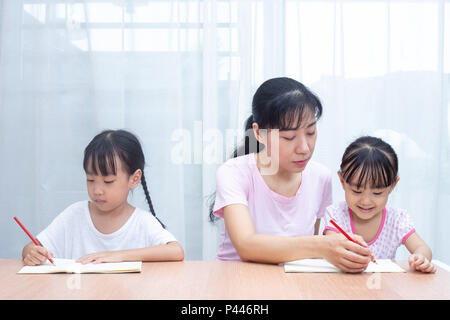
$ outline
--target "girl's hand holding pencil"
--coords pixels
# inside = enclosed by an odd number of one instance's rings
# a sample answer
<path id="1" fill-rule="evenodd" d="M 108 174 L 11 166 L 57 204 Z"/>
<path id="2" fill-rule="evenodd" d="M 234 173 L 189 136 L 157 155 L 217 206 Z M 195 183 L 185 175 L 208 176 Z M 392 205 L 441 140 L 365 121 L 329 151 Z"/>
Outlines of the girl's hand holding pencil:
<path id="1" fill-rule="evenodd" d="M 16 216 L 14 219 L 17 223 L 33 242 L 24 247 L 23 254 L 23 261 L 25 265 L 30 265 L 30 266 L 43 264 L 47 259 L 54 265 L 52 258 L 53 257 L 53 253 L 44 248 L 40 242 L 36 239 L 33 236 L 27 229 L 20 221 Z"/>
<path id="2" fill-rule="evenodd" d="M 23 258 L 23 263 L 26 265 L 30 266 L 39 265 L 43 263 L 48 259 L 49 261 L 53 257 L 53 253 L 49 251 L 45 248 L 41 246 L 38 246 L 33 243 L 30 243 L 27 251 Z"/>

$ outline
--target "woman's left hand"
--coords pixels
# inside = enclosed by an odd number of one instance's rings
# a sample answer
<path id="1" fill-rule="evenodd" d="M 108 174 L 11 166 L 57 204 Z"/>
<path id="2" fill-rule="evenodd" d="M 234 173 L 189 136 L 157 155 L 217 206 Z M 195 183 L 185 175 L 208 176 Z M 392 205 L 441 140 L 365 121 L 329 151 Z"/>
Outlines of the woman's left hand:
<path id="1" fill-rule="evenodd" d="M 84 264 L 91 263 L 95 264 L 99 263 L 108 262 L 119 262 L 123 261 L 123 258 L 120 251 L 110 251 L 108 252 L 101 252 L 89 254 L 82 257 L 76 260 L 76 262 Z"/>

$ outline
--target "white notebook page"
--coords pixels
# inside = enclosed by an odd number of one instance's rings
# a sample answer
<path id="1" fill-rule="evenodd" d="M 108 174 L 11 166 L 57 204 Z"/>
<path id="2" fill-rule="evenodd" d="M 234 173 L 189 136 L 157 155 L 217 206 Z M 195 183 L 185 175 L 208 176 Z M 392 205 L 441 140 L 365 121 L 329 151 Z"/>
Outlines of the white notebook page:
<path id="1" fill-rule="evenodd" d="M 24 266 L 18 273 L 22 274 L 27 273 L 31 274 L 40 273 L 114 273 L 137 272 L 141 272 L 142 265 L 141 261 L 126 262 L 90 264 L 86 264 L 76 263 L 75 260 L 65 259 L 60 259 L 54 258 L 55 265 L 53 265 L 48 261 L 41 265 L 35 266 Z"/>
<path id="2" fill-rule="evenodd" d="M 328 273 L 338 273 L 343 272 L 334 266 L 324 259 L 303 259 L 290 262 L 284 263 L 284 268 L 285 272 L 291 272 Z M 364 273 L 390 273 L 407 272 L 393 261 L 389 259 L 377 259 L 377 263 L 370 262 Z"/>

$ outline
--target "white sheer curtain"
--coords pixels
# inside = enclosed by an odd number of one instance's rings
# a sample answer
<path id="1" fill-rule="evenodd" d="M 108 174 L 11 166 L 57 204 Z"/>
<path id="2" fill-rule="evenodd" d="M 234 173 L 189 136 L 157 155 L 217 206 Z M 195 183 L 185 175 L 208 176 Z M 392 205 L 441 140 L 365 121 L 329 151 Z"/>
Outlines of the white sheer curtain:
<path id="1" fill-rule="evenodd" d="M 46 0 L 0 0 L 0 171 L 0 257 L 18 258 L 27 239 L 11 218 L 17 214 L 33 233 L 38 233 L 60 212 L 71 203 L 87 198 L 82 161 L 84 147 L 96 133 L 107 128 L 125 128 L 137 134 L 142 142 L 147 161 L 145 172 L 157 214 L 184 246 L 187 259 L 213 259 L 219 244 L 218 234 L 222 224 L 211 225 L 207 220 L 207 197 L 215 190 L 215 170 L 228 156 L 249 113 L 252 94 L 262 81 L 275 76 L 289 76 L 301 81 L 318 93 L 324 103 L 324 115 L 320 123 L 315 158 L 336 172 L 344 147 L 360 134 L 375 134 L 392 143 L 399 156 L 401 181 L 390 200 L 391 204 L 408 209 L 420 234 L 433 249 L 434 258 L 450 263 L 450 252 L 446 246 L 445 231 L 450 225 L 446 211 L 450 203 L 449 93 L 450 53 L 450 1 L 394 1 L 189 0 L 155 1 L 133 0 Z M 138 207 L 147 208 L 142 189 L 136 189 L 129 200 Z M 334 177 L 334 201 L 344 199 L 338 180 Z M 401 249 L 397 258 L 405 259 L 406 251 Z"/>

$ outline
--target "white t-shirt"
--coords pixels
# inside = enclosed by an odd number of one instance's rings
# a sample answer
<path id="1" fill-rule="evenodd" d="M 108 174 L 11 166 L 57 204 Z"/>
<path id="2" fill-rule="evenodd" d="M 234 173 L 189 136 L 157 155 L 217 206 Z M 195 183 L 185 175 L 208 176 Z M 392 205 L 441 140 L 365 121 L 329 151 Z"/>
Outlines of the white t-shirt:
<path id="1" fill-rule="evenodd" d="M 123 226 L 118 230 L 110 234 L 103 234 L 96 229 L 91 219 L 88 205 L 88 201 L 80 201 L 71 205 L 58 215 L 37 237 L 44 247 L 52 252 L 56 258 L 77 259 L 87 254 L 105 251 L 110 251 L 134 249 L 164 244 L 173 241 L 177 241 L 173 235 L 161 226 L 157 220 L 150 212 L 137 208 L 134 211 Z"/>

